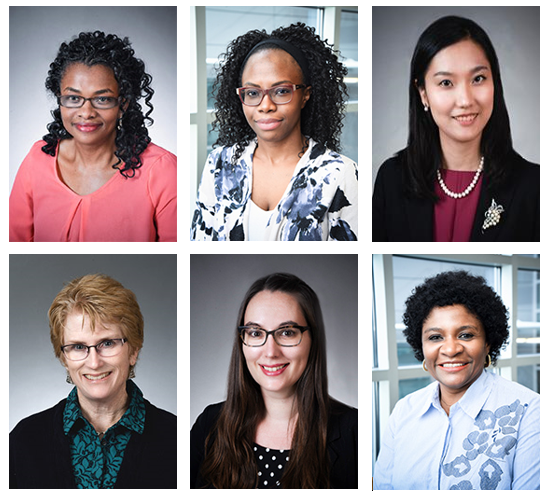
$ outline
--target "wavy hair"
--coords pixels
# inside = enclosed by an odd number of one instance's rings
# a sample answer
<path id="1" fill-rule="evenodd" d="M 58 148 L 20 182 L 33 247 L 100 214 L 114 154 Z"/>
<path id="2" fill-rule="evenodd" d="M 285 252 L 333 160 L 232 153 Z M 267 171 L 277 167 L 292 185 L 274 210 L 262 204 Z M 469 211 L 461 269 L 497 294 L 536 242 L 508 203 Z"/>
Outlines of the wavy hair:
<path id="1" fill-rule="evenodd" d="M 123 113 L 115 138 L 117 163 L 112 166 L 126 177 L 133 177 L 136 171 L 142 164 L 140 156 L 151 141 L 146 126 L 153 124 L 153 119 L 149 117 L 153 110 L 151 100 L 154 92 L 151 87 L 152 77 L 145 70 L 145 63 L 136 57 L 128 38 L 122 39 L 115 35 L 97 31 L 93 32 L 81 32 L 77 38 L 68 43 L 61 43 L 56 59 L 51 63 L 45 85 L 47 90 L 56 97 L 60 95 L 61 81 L 68 67 L 76 62 L 90 67 L 99 64 L 108 67 L 112 70 L 119 87 L 119 94 L 121 98 L 120 108 Z M 41 148 L 44 153 L 54 156 L 59 142 L 72 137 L 63 124 L 59 107 L 52 111 L 53 120 L 47 127 L 49 133 L 42 138 L 47 143 Z M 148 109 L 144 115 L 139 101 L 142 97 Z"/>
<path id="2" fill-rule="evenodd" d="M 260 42 L 269 38 L 287 41 L 302 52 L 307 61 L 311 75 L 310 85 L 312 88 L 310 98 L 301 112 L 301 133 L 336 152 L 341 152 L 340 136 L 343 125 L 346 101 L 348 94 L 344 78 L 347 73 L 346 67 L 339 61 L 337 53 L 327 41 L 323 41 L 315 32 L 314 28 L 307 26 L 303 23 L 297 23 L 276 29 L 270 35 L 264 30 L 253 30 L 237 38 L 230 43 L 225 54 L 220 55 L 221 64 L 218 70 L 213 91 L 215 102 L 215 118 L 212 129 L 218 131 L 218 138 L 214 145 L 227 146 L 237 145 L 232 161 L 236 161 L 250 141 L 256 136 L 246 120 L 236 89 L 242 86 L 241 78 L 244 61 L 252 55 L 251 50 Z M 257 50 L 267 50 L 268 46 L 262 46 Z M 272 49 L 279 49 L 276 45 Z"/>
<path id="3" fill-rule="evenodd" d="M 261 291 L 282 292 L 295 297 L 305 317 L 311 338 L 311 346 L 306 367 L 296 386 L 295 408 L 298 416 L 291 447 L 290 457 L 280 481 L 282 488 L 329 488 L 329 463 L 326 446 L 328 423 L 331 400 L 328 393 L 325 332 L 319 300 L 314 291 L 298 277 L 283 273 L 274 273 L 258 280 L 250 287 L 241 305 L 234 335 L 234 341 L 228 378 L 227 400 L 215 425 L 205 442 L 206 457 L 201 470 L 203 477 L 216 488 L 256 488 L 258 475 L 253 447 L 257 425 L 263 418 L 266 412 L 260 388 L 249 372 L 242 349 L 242 344 L 237 327 L 242 326 L 247 307 L 252 298 Z"/>
<path id="4" fill-rule="evenodd" d="M 484 52 L 490 64 L 494 87 L 493 113 L 483 131 L 481 142 L 481 153 L 485 158 L 485 167 L 484 174 L 491 186 L 498 184 L 504 180 L 508 172 L 504 167 L 514 153 L 508 114 L 505 101 L 498 58 L 490 39 L 485 31 L 472 20 L 455 16 L 446 16 L 435 21 L 423 32 L 418 41 L 411 59 L 409 87 L 409 131 L 407 147 L 398 154 L 405 166 L 405 185 L 412 196 L 437 200 L 434 190 L 434 184 L 437 172 L 442 162 L 442 153 L 439 136 L 439 129 L 429 112 L 425 112 L 419 93 L 419 88 L 425 88 L 425 75 L 432 60 L 437 53 L 447 47 L 464 40 L 470 40 L 479 45 Z"/>

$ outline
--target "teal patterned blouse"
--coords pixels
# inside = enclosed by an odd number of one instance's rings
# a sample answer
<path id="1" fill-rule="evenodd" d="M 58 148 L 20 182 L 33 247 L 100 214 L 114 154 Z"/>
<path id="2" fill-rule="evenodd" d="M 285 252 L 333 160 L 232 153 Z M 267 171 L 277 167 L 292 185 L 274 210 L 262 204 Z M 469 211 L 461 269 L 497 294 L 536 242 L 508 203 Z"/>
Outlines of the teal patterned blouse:
<path id="1" fill-rule="evenodd" d="M 123 459 L 125 450 L 133 432 L 143 434 L 145 422 L 145 406 L 142 391 L 129 379 L 126 389 L 130 397 L 130 403 L 126 412 L 116 424 L 108 429 L 101 440 L 89 421 L 85 419 L 79 406 L 76 387 L 69 393 L 63 415 L 63 427 L 65 435 L 70 437 L 71 460 L 76 484 L 78 488 L 92 489 L 109 488 L 114 488 Z"/>

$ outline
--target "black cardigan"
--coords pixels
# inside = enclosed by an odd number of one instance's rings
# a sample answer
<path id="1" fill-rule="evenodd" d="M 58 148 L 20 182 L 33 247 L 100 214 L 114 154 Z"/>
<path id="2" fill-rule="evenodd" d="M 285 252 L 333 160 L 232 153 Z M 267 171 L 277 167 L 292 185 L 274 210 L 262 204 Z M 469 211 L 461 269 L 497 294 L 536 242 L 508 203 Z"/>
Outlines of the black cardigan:
<path id="1" fill-rule="evenodd" d="M 330 482 L 331 488 L 340 489 L 358 489 L 358 410 L 333 400 L 332 401 L 328 431 L 328 450 L 330 461 Z M 222 409 L 224 402 L 209 405 L 197 419 L 191 431 L 190 442 L 191 457 L 190 462 L 190 474 L 191 488 L 214 488 L 204 481 L 200 473 L 201 466 L 205 457 L 205 440 L 213 427 Z"/>
<path id="2" fill-rule="evenodd" d="M 22 488 L 51 489 L 76 488 L 72 470 L 69 438 L 63 433 L 63 413 L 66 402 L 65 398 L 52 408 L 26 418 L 17 424 L 9 435 L 10 451 L 10 488 Z M 146 410 L 145 428 L 143 434 L 133 433 L 125 450 L 124 457 L 114 488 L 150 489 L 159 488 L 176 488 L 177 476 L 177 419 L 175 415 L 166 411 L 159 409 L 144 399 Z"/>
<path id="3" fill-rule="evenodd" d="M 509 164 L 505 166 L 511 173 L 509 179 L 498 188 L 491 189 L 484 172 L 481 193 L 478 204 L 470 241 L 493 242 L 538 242 L 540 238 L 540 169 L 538 165 L 530 163 L 514 152 Z M 378 172 L 374 188 L 372 210 L 372 241 L 422 242 L 433 241 L 433 202 L 428 199 L 419 199 L 408 197 L 405 193 L 403 178 L 402 164 L 399 158 L 395 156 L 384 163 Z M 493 199 L 504 208 L 500 221 L 497 225 L 482 231 L 485 214 Z"/>

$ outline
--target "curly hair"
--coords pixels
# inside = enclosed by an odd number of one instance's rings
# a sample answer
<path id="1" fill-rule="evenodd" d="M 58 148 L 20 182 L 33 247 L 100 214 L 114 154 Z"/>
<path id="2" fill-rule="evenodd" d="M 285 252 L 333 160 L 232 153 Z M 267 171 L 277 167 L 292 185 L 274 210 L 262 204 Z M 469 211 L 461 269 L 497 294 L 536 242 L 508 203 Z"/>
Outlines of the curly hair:
<path id="1" fill-rule="evenodd" d="M 60 95 L 61 81 L 68 67 L 76 62 L 90 67 L 99 64 L 111 68 L 119 87 L 119 94 L 121 98 L 120 108 L 123 113 L 115 138 L 117 163 L 112 166 L 124 176 L 130 178 L 134 176 L 136 171 L 142 164 L 140 156 L 151 141 L 146 126 L 153 124 L 153 119 L 149 117 L 153 110 L 153 106 L 150 102 L 154 92 L 150 85 L 153 79 L 145 70 L 145 65 L 143 61 L 135 57 L 128 38 L 122 39 L 115 35 L 97 31 L 93 32 L 82 32 L 71 42 L 61 44 L 56 58 L 51 64 L 45 84 L 47 90 L 57 97 Z M 59 141 L 72 137 L 63 124 L 59 107 L 51 112 L 54 119 L 47 127 L 49 133 L 42 138 L 47 143 L 41 148 L 44 153 L 54 156 Z M 142 98 L 149 109 L 143 114 L 141 105 L 137 102 Z"/>
<path id="2" fill-rule="evenodd" d="M 219 59 L 221 64 L 218 70 L 213 91 L 215 102 L 215 119 L 212 130 L 219 130 L 218 138 L 214 145 L 229 146 L 237 145 L 233 159 L 233 163 L 242 154 L 246 146 L 256 136 L 246 120 L 236 89 L 242 85 L 241 76 L 244 62 L 247 57 L 252 55 L 251 50 L 260 42 L 270 38 L 286 41 L 303 52 L 312 75 L 311 82 L 311 96 L 301 113 L 301 133 L 336 152 L 341 152 L 340 136 L 345 112 L 345 105 L 348 94 L 344 79 L 348 70 L 338 59 L 337 53 L 327 41 L 323 41 L 315 32 L 314 28 L 307 26 L 303 23 L 298 23 L 276 29 L 270 35 L 264 30 L 253 30 L 237 38 L 228 45 L 226 53 L 221 55 Z M 261 46 L 258 50 L 265 50 L 270 46 Z"/>
<path id="3" fill-rule="evenodd" d="M 413 348 L 416 359 L 423 362 L 422 339 L 422 327 L 428 316 L 434 308 L 461 304 L 482 323 L 485 333 L 486 342 L 490 348 L 491 363 L 495 364 L 500 351 L 506 344 L 509 336 L 508 311 L 500 298 L 481 276 L 475 276 L 465 271 L 451 271 L 441 273 L 425 280 L 423 284 L 416 287 L 411 295 L 406 301 L 406 309 L 402 319 L 406 327 L 404 331 L 408 344 Z"/>

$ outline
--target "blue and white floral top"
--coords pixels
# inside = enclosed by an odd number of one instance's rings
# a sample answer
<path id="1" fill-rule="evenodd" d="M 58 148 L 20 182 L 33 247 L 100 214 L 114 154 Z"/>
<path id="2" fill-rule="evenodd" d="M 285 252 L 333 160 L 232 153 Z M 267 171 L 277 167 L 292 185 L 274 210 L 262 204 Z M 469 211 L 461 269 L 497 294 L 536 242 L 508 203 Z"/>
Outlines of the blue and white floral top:
<path id="1" fill-rule="evenodd" d="M 531 390 L 485 370 L 459 401 L 450 408 L 449 417 L 442 408 L 439 399 L 439 386 L 436 382 L 400 400 L 391 415 L 374 471 L 374 489 L 421 490 L 531 490 L 540 488 L 540 396 Z"/>
<path id="2" fill-rule="evenodd" d="M 357 212 L 358 180 L 356 163 L 347 158 L 329 150 L 310 139 L 308 149 L 299 160 L 289 185 L 268 222 L 265 237 L 267 241 L 319 240 L 357 240 Z M 209 155 L 204 169 L 192 222 L 191 240 L 237 241 L 248 240 L 250 199 L 252 188 L 252 163 L 257 141 L 252 141 L 235 165 L 230 164 L 235 147 L 219 147 Z"/>
<path id="3" fill-rule="evenodd" d="M 71 440 L 70 445 L 72 465 L 76 484 L 78 488 L 114 488 L 123 459 L 125 450 L 133 433 L 142 434 L 144 430 L 146 410 L 142 392 L 130 379 L 127 383 L 127 392 L 130 397 L 130 403 L 125 413 L 117 423 L 108 429 L 101 440 L 89 421 L 83 415 L 78 400 L 76 387 L 69 393 L 63 415 L 63 431 Z"/>

